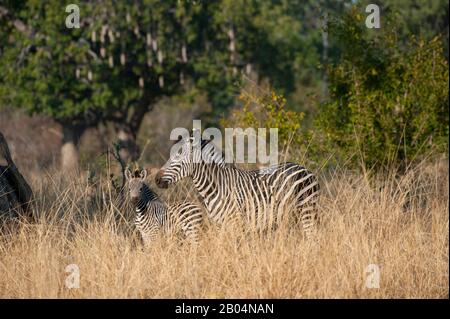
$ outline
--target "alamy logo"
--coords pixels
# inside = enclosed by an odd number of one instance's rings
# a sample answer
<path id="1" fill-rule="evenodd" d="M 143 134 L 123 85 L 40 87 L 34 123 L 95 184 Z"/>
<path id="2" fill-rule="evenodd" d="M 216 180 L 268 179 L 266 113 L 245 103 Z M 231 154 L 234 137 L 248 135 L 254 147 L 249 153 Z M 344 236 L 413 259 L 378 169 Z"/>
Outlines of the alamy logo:
<path id="1" fill-rule="evenodd" d="M 367 28 L 371 29 L 374 28 L 380 28 L 380 9 L 378 5 L 374 4 L 370 4 L 366 7 L 365 11 L 366 13 L 370 13 L 366 18 L 365 23 Z"/>
<path id="2" fill-rule="evenodd" d="M 193 120 L 192 138 L 188 129 L 179 127 L 172 130 L 170 136 L 170 140 L 180 140 L 172 146 L 169 157 L 174 158 L 183 153 L 194 151 L 202 152 L 201 157 L 192 157 L 193 163 L 213 161 L 217 154 L 211 154 L 216 149 L 201 150 L 201 140 L 212 140 L 224 150 L 224 159 L 226 163 L 251 163 L 268 164 L 273 165 L 278 163 L 278 128 L 272 128 L 268 129 L 264 128 L 253 129 L 255 128 L 225 128 L 225 135 L 223 139 L 222 133 L 218 128 L 210 127 L 201 132 L 201 120 Z M 267 140 L 269 136 L 269 145 L 267 145 Z"/>
<path id="3" fill-rule="evenodd" d="M 370 264 L 365 268 L 365 273 L 368 274 L 366 278 L 366 280 L 365 287 L 371 289 L 376 289 L 380 288 L 380 269 L 378 265 L 374 264 Z"/>
<path id="4" fill-rule="evenodd" d="M 80 270 L 77 264 L 70 264 L 66 266 L 65 271 L 65 272 L 70 274 L 65 278 L 65 284 L 67 288 L 72 289 L 80 288 Z"/>
<path id="5" fill-rule="evenodd" d="M 65 23 L 67 28 L 80 28 L 80 10 L 77 4 L 70 4 L 66 6 L 65 12 L 70 14 L 66 17 Z"/>

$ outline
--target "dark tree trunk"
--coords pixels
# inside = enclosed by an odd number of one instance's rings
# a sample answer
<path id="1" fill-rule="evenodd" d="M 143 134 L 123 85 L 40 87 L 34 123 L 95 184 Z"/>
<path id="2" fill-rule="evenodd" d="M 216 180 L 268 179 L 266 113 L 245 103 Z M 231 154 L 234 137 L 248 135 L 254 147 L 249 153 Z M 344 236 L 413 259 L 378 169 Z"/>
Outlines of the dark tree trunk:
<path id="1" fill-rule="evenodd" d="M 0 164 L 4 164 L 7 166 L 0 166 L 0 211 L 4 208 L 12 208 L 19 207 L 26 211 L 27 211 L 33 194 L 31 188 L 16 166 L 12 158 L 6 141 L 2 133 L 0 131 Z"/>
<path id="2" fill-rule="evenodd" d="M 120 148 L 119 154 L 120 158 L 126 163 L 128 163 L 131 161 L 136 161 L 139 157 L 139 148 L 136 141 L 137 130 L 133 129 L 131 126 L 126 123 L 118 123 L 114 126 L 116 127 L 117 137 L 119 141 L 119 150 Z"/>
<path id="3" fill-rule="evenodd" d="M 150 103 L 143 102 L 135 107 L 127 110 L 127 112 L 114 119 L 114 125 L 119 142 L 120 149 L 119 154 L 123 162 L 127 163 L 138 160 L 140 155 L 140 149 L 136 141 L 138 132 L 142 123 L 144 117 L 147 112 L 151 110 L 152 107 Z M 144 101 L 150 101 L 150 99 L 144 99 Z"/>
<path id="4" fill-rule="evenodd" d="M 84 128 L 80 126 L 64 123 L 62 123 L 63 136 L 62 140 L 61 155 L 61 166 L 64 172 L 69 172 L 76 173 L 79 169 L 79 143 L 81 136 L 84 132 Z"/>
<path id="5" fill-rule="evenodd" d="M 326 29 L 328 26 L 328 17 L 329 16 L 325 15 L 322 26 L 324 29 L 322 32 L 322 44 L 323 48 L 322 57 L 322 64 L 325 65 L 328 63 L 328 51 L 329 47 L 328 32 Z M 327 73 L 323 71 L 323 91 L 324 95 L 326 95 L 328 91 L 328 80 Z"/>

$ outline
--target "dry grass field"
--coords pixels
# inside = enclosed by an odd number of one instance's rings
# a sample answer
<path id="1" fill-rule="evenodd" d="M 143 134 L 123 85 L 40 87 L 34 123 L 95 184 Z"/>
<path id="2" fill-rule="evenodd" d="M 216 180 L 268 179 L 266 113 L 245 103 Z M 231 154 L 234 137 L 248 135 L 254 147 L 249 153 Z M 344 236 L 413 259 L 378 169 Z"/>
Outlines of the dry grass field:
<path id="1" fill-rule="evenodd" d="M 260 235 L 210 227 L 206 229 L 198 246 L 182 245 L 162 239 L 149 249 L 143 249 L 139 236 L 133 228 L 132 215 L 114 201 L 108 201 L 110 188 L 104 185 L 96 189 L 87 186 L 83 178 L 70 179 L 55 172 L 44 175 L 31 181 L 35 191 L 34 221 L 22 220 L 18 223 L 4 225 L 0 238 L 0 298 L 284 298 L 449 298 L 449 264 L 448 159 L 411 167 L 403 176 L 386 175 L 369 178 L 342 169 L 330 174 L 323 174 L 321 183 L 320 220 L 314 242 L 307 241 L 300 232 L 282 228 L 270 234 Z M 193 195 L 188 183 L 165 191 L 154 189 L 170 201 L 184 199 L 183 191 Z M 72 274 L 65 269 L 69 264 L 76 264 L 80 272 L 79 288 L 67 288 L 65 279 Z M 378 265 L 380 272 L 379 288 L 366 288 L 369 264 Z"/>

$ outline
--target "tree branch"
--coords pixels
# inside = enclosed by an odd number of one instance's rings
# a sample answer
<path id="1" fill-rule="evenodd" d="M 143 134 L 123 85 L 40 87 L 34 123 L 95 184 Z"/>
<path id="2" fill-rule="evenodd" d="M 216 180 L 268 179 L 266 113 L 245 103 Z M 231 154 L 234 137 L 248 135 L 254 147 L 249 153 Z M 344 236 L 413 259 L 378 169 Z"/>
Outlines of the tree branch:
<path id="1" fill-rule="evenodd" d="M 10 20 L 13 26 L 18 30 L 26 35 L 27 37 L 32 39 L 36 37 L 36 32 L 25 24 L 24 22 L 17 18 L 13 17 L 13 16 L 7 8 L 3 6 L 0 6 L 0 18 L 4 18 L 4 17 Z"/>

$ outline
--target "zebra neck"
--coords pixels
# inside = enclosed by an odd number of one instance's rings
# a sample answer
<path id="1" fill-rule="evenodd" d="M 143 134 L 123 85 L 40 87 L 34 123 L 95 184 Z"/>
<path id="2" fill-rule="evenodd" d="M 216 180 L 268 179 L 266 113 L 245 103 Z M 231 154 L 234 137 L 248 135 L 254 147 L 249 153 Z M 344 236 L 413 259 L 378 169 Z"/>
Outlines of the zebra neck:
<path id="1" fill-rule="evenodd" d="M 225 156 L 223 152 L 219 149 L 212 143 L 208 143 L 207 145 L 201 148 L 201 153 L 200 157 L 201 161 L 200 165 L 217 165 L 223 167 L 227 166 L 228 165 L 225 160 Z"/>
<path id="2" fill-rule="evenodd" d="M 136 213 L 141 214 L 145 212 L 148 204 L 149 204 L 149 202 L 141 199 L 136 205 L 135 208 Z"/>
<path id="3" fill-rule="evenodd" d="M 141 198 L 136 205 L 135 208 L 136 213 L 140 214 L 145 213 L 149 204 L 155 201 L 159 201 L 159 198 L 157 194 L 151 190 L 150 189 L 147 185 L 144 185 L 142 192 Z"/>
<path id="4" fill-rule="evenodd" d="M 214 163 L 201 163 L 195 167 L 192 177 L 194 185 L 196 189 L 207 203 L 211 194 L 216 194 L 219 192 L 223 193 L 228 187 L 232 186 L 227 183 L 227 185 L 221 183 L 222 178 L 218 175 L 226 170 L 228 175 L 232 175 L 237 168 L 231 165 L 221 165 Z"/>

